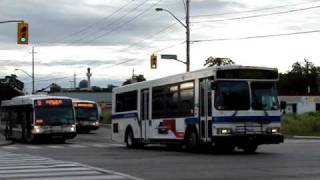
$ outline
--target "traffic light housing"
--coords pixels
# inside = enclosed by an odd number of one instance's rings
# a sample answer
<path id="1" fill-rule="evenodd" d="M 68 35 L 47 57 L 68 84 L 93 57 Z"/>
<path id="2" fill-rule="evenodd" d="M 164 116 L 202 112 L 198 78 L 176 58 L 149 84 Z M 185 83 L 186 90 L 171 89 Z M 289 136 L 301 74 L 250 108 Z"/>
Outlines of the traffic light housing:
<path id="1" fill-rule="evenodd" d="M 18 23 L 17 34 L 17 44 L 28 44 L 28 34 L 29 30 L 28 23 L 24 22 L 20 22 Z"/>
<path id="2" fill-rule="evenodd" d="M 151 69 L 156 69 L 157 67 L 157 56 L 154 54 L 152 54 L 150 58 L 150 61 Z"/>

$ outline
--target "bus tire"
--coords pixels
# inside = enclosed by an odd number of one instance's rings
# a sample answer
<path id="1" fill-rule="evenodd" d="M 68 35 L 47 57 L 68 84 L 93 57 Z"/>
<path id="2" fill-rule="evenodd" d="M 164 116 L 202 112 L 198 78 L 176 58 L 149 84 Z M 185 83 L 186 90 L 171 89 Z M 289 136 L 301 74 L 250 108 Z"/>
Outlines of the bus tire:
<path id="1" fill-rule="evenodd" d="M 5 140 L 11 140 L 10 133 L 9 135 L 9 131 L 6 127 L 5 132 Z"/>
<path id="2" fill-rule="evenodd" d="M 33 143 L 34 141 L 34 136 L 31 132 L 31 130 L 25 130 L 23 134 L 23 140 L 27 143 Z"/>
<path id="3" fill-rule="evenodd" d="M 135 146 L 135 142 L 133 132 L 131 128 L 128 128 L 126 131 L 125 135 L 125 139 L 126 147 L 129 148 L 134 148 Z"/>
<path id="4" fill-rule="evenodd" d="M 196 151 L 198 147 L 199 144 L 198 135 L 195 129 L 193 128 L 189 128 L 189 131 L 188 129 L 185 137 L 185 141 L 186 149 L 189 151 Z"/>
<path id="5" fill-rule="evenodd" d="M 256 144 L 249 144 L 244 146 L 243 147 L 243 151 L 248 154 L 252 154 L 255 153 L 258 147 L 258 145 Z"/>

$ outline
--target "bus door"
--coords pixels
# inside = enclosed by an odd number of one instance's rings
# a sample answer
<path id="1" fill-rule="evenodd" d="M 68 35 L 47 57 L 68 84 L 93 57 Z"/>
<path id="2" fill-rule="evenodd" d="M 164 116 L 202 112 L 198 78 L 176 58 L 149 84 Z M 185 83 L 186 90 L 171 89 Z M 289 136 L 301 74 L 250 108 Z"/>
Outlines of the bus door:
<path id="1" fill-rule="evenodd" d="M 200 80 L 199 89 L 200 87 L 199 102 L 200 107 L 199 120 L 200 118 L 199 131 L 200 139 L 204 142 L 208 142 L 211 140 L 212 134 L 212 95 L 211 84 L 212 78 L 206 78 Z"/>
<path id="2" fill-rule="evenodd" d="M 149 132 L 150 130 L 149 125 L 149 121 L 152 121 L 149 118 L 150 111 L 149 108 L 149 89 L 145 89 L 141 91 L 141 108 L 140 112 L 141 116 L 141 127 L 140 125 L 141 131 L 141 138 L 145 139 L 146 140 L 149 136 Z"/>

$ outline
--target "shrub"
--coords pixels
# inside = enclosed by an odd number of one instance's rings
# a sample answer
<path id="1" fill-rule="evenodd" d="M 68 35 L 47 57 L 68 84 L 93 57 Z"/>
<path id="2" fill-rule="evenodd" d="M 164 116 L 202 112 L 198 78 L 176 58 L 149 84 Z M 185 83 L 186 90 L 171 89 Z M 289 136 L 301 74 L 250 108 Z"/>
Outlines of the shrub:
<path id="1" fill-rule="evenodd" d="M 282 125 L 282 133 L 288 135 L 306 135 L 315 136 L 320 135 L 320 112 L 309 112 L 300 115 L 292 114 L 282 116 L 281 127 Z"/>

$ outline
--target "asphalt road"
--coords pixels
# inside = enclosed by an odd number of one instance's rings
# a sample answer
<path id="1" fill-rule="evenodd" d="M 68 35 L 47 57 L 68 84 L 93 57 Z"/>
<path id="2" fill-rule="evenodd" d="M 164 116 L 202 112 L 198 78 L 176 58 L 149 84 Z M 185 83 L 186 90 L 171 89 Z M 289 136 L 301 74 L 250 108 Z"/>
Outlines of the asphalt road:
<path id="1" fill-rule="evenodd" d="M 161 180 L 170 179 L 183 179 L 187 180 L 202 179 L 214 180 L 225 179 L 239 180 L 256 179 L 320 179 L 320 140 L 287 139 L 284 144 L 276 145 L 270 145 L 260 146 L 256 154 L 247 155 L 239 151 L 229 154 L 219 154 L 212 151 L 207 151 L 195 153 L 189 153 L 182 150 L 175 149 L 171 149 L 161 146 L 153 146 L 142 149 L 128 149 L 121 145 L 113 143 L 110 139 L 110 129 L 103 128 L 94 133 L 78 135 L 75 139 L 69 141 L 65 144 L 50 143 L 30 145 L 17 142 L 11 145 L 0 147 L 0 151 L 15 153 L 21 153 L 33 155 L 71 162 L 76 162 L 114 172 L 118 172 L 135 177 L 145 179 L 157 179 Z"/>

